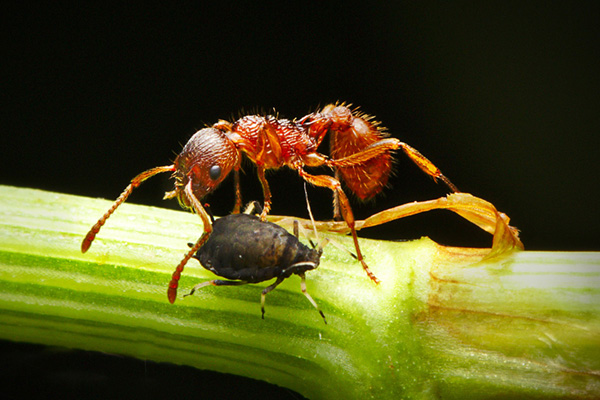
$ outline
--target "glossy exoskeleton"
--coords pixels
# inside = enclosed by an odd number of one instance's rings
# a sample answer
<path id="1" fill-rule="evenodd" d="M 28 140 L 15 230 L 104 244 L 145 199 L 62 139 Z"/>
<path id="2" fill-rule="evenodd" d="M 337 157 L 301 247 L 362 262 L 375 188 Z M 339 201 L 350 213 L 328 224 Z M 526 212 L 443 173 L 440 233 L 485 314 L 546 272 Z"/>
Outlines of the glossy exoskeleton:
<path id="1" fill-rule="evenodd" d="M 270 222 L 262 222 L 258 216 L 244 213 L 233 214 L 220 218 L 213 222 L 213 232 L 205 243 L 193 256 L 206 269 L 227 280 L 216 279 L 198 284 L 191 290 L 190 295 L 200 288 L 210 285 L 219 286 L 234 286 L 261 282 L 275 278 L 275 282 L 263 290 L 261 296 L 262 319 L 264 319 L 266 294 L 273 290 L 284 280 L 294 274 L 301 278 L 301 290 L 327 323 L 324 315 L 314 300 L 306 291 L 305 272 L 318 267 L 323 249 L 321 244 L 317 249 L 306 246 L 298 238 L 298 224 L 294 223 L 294 236 L 280 226 Z"/>

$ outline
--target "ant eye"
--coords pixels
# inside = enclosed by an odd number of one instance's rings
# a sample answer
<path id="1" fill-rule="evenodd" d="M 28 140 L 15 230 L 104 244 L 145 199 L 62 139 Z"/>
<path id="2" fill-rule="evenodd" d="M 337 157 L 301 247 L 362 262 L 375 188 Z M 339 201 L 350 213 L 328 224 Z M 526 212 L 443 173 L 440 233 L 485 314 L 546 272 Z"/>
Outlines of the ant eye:
<path id="1" fill-rule="evenodd" d="M 214 181 L 218 179 L 221 175 L 221 167 L 217 165 L 213 165 L 209 170 L 209 175 L 210 179 Z"/>

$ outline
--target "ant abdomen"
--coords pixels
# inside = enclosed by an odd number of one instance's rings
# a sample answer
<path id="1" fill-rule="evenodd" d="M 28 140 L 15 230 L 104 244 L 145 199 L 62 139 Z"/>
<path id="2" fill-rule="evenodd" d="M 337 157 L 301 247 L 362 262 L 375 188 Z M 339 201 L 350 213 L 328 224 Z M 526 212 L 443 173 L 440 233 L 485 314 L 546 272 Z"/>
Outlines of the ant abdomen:
<path id="1" fill-rule="evenodd" d="M 382 152 L 376 157 L 372 157 L 358 164 L 350 166 L 341 166 L 335 167 L 347 187 L 361 200 L 367 200 L 379 193 L 386 185 L 392 169 L 392 156 L 390 151 Z M 331 131 L 330 142 L 331 159 L 343 159 L 365 150 L 384 139 L 386 135 L 383 130 L 378 127 L 376 123 L 370 121 L 370 117 L 363 115 L 353 116 L 349 124 L 342 127 L 340 123 L 339 128 Z"/>

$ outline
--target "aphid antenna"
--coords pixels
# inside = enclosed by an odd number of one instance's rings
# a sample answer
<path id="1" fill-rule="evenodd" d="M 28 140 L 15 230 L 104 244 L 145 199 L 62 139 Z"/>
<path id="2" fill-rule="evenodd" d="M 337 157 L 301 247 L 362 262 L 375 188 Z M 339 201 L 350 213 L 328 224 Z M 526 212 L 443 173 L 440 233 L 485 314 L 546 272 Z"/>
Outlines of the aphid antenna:
<path id="1" fill-rule="evenodd" d="M 323 247 L 329 243 L 330 243 L 339 250 L 348 253 L 353 259 L 358 260 L 358 256 L 334 240 L 329 238 L 325 238 L 327 239 L 321 248 L 320 246 L 319 251 L 322 251 L 322 248 Z"/>
<path id="2" fill-rule="evenodd" d="M 309 235 L 308 232 L 305 227 L 301 224 L 300 224 L 298 220 L 294 220 L 293 223 L 293 233 L 295 237 L 300 238 L 300 236 L 305 237 L 309 242 L 310 246 L 314 249 L 318 248 L 317 247 L 312 240 Z"/>
<path id="3" fill-rule="evenodd" d="M 304 186 L 305 198 L 307 206 L 308 213 L 313 227 L 313 230 L 315 235 L 315 239 L 318 243 L 319 242 L 319 238 L 318 233 L 315 222 L 310 205 L 309 198 L 308 200 L 307 184 L 308 183 L 304 182 Z M 315 247 L 314 244 L 310 243 Z"/>
<path id="4" fill-rule="evenodd" d="M 261 205 L 258 201 L 254 200 L 254 201 L 249 202 L 244 210 L 244 213 L 247 214 L 253 215 L 257 215 L 262 213 L 263 209 Z"/>
<path id="5" fill-rule="evenodd" d="M 316 225 L 311 209 L 307 191 L 307 186 L 305 181 L 304 185 L 305 197 L 308 211 L 313 228 L 315 236 L 315 240 L 319 243 L 316 247 L 313 242 L 309 239 L 310 244 L 320 253 L 322 253 L 324 247 L 329 243 L 330 243 L 339 250 L 344 251 L 348 253 L 356 260 L 359 258 L 353 253 L 335 241 L 329 238 L 325 237 L 323 240 L 319 241 L 318 231 Z M 303 234 L 308 238 L 305 231 L 304 232 L 304 228 L 301 224 L 299 229 L 303 230 Z M 296 231 L 297 220 L 294 223 L 294 228 Z"/>

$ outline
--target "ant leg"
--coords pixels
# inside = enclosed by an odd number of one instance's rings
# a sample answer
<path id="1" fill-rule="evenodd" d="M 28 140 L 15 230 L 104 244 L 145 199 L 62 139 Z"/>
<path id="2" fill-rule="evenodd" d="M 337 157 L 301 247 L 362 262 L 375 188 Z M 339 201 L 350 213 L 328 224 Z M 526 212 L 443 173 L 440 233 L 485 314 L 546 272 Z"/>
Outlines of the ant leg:
<path id="1" fill-rule="evenodd" d="M 451 191 L 455 192 L 459 192 L 458 188 L 446 177 L 442 174 L 439 168 L 417 150 L 409 145 L 394 138 L 386 138 L 372 144 L 358 152 L 343 158 L 328 161 L 327 164 L 333 167 L 348 167 L 357 165 L 369 160 L 377 157 L 389 151 L 401 148 L 408 157 L 424 172 L 435 180 L 439 179 L 446 184 Z"/>
<path id="2" fill-rule="evenodd" d="M 167 292 L 169 301 L 172 305 L 176 298 L 178 285 L 181 274 L 186 264 L 206 241 L 211 233 L 212 231 L 212 226 L 210 222 L 209 216 L 200 202 L 193 193 L 191 180 L 189 180 L 184 190 L 185 195 L 194 210 L 201 218 L 203 223 L 204 231 L 201 236 L 180 262 L 173 273 Z"/>
<path id="3" fill-rule="evenodd" d="M 81 248 L 82 253 L 84 253 L 88 250 L 99 231 L 109 217 L 113 214 L 117 207 L 121 205 L 129 196 L 134 189 L 147 179 L 160 173 L 175 171 L 175 165 L 170 165 L 168 166 L 156 167 L 143 172 L 133 178 L 129 184 L 109 209 L 93 226 L 82 241 Z"/>
<path id="4" fill-rule="evenodd" d="M 339 202 L 339 197 L 337 194 L 337 192 L 333 192 L 333 220 L 336 221 L 341 221 L 342 219 Z M 335 172 L 335 177 L 339 182 L 342 179 L 339 170 L 336 168 L 334 168 Z"/>
<path id="5" fill-rule="evenodd" d="M 203 282 L 194 286 L 190 292 L 190 293 L 184 295 L 183 297 L 191 296 L 192 295 L 199 289 L 208 286 L 212 285 L 215 286 L 236 286 L 248 284 L 248 282 L 242 281 L 235 281 L 215 280 L 217 279 L 209 281 Z"/>
<path id="6" fill-rule="evenodd" d="M 276 281 L 272 284 L 264 289 L 261 294 L 261 303 L 262 319 L 264 319 L 265 310 L 264 305 L 265 307 L 266 294 L 273 290 L 274 289 L 281 283 L 282 283 L 285 278 L 279 277 L 278 277 Z"/>
<path id="7" fill-rule="evenodd" d="M 211 207 L 209 203 L 205 203 L 204 206 L 204 208 L 208 215 L 210 219 L 211 223 L 211 225 L 215 222 L 214 213 L 213 215 Z M 189 247 L 191 247 L 194 245 L 188 243 Z"/>
<path id="8" fill-rule="evenodd" d="M 323 319 L 324 323 L 327 324 L 326 318 L 320 308 L 312 297 L 307 291 L 305 278 L 305 274 L 303 273 L 301 274 L 297 274 L 300 276 L 301 280 L 301 288 L 302 292 L 305 296 L 307 298 L 320 314 Z"/>
<path id="9" fill-rule="evenodd" d="M 263 190 L 264 199 L 264 203 L 262 212 L 260 216 L 261 221 L 265 221 L 267 216 L 270 211 L 271 207 L 271 195 L 270 188 L 265 176 L 265 169 L 263 165 L 259 165 L 257 169 L 257 174 L 262 186 Z"/>
<path id="10" fill-rule="evenodd" d="M 399 141 L 399 145 L 408 157 L 424 172 L 433 178 L 436 183 L 438 178 L 445 183 L 452 192 L 460 192 L 458 188 L 445 176 L 441 173 L 440 169 L 433 164 L 429 159 L 422 155 L 419 151 L 405 143 Z"/>
<path id="11" fill-rule="evenodd" d="M 343 191 L 340 182 L 331 176 L 325 175 L 319 175 L 317 176 L 306 173 L 302 168 L 298 168 L 298 172 L 303 179 L 312 184 L 322 187 L 326 187 L 337 193 L 340 203 L 340 211 L 348 227 L 350 228 L 357 254 L 357 260 L 361 263 L 364 270 L 372 281 L 376 283 L 381 281 L 373 274 L 364 260 L 362 253 L 359 246 L 355 225 L 355 221 L 349 200 Z"/>
<path id="12" fill-rule="evenodd" d="M 235 169 L 234 172 L 234 178 L 235 200 L 235 204 L 232 213 L 235 214 L 241 213 L 240 212 L 242 201 L 241 191 L 240 184 L 239 169 Z"/>

